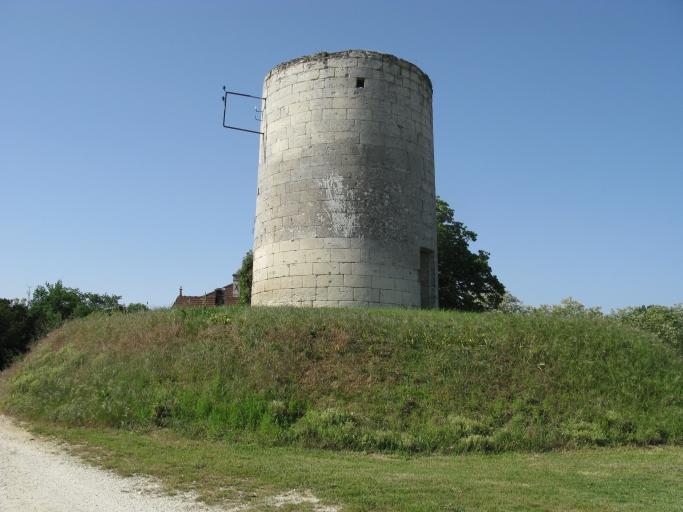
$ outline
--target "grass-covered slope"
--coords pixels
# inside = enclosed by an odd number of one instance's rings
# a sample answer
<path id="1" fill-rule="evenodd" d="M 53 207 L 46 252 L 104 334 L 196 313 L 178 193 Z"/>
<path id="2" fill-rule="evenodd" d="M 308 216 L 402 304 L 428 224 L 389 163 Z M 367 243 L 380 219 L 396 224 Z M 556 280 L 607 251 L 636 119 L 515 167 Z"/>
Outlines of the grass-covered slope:
<path id="1" fill-rule="evenodd" d="M 25 360 L 3 373 L 0 382 L 0 407 L 19 416 L 63 424 L 126 428 L 169 427 L 192 436 L 243 438 L 269 443 L 369 450 L 437 451 L 446 453 L 476 450 L 542 450 L 586 444 L 683 444 L 683 359 L 653 336 L 605 319 L 395 310 L 348 310 L 288 308 L 221 308 L 179 311 L 160 310 L 138 314 L 99 316 L 70 322 L 38 344 Z"/>

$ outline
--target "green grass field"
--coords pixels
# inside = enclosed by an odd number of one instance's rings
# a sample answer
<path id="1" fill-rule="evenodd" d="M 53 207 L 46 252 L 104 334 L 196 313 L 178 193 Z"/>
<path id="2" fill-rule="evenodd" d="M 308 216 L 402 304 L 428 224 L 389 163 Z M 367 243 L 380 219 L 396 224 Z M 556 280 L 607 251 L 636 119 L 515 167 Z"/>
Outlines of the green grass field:
<path id="1" fill-rule="evenodd" d="M 97 465 L 113 469 L 122 474 L 145 473 L 157 477 L 171 489 L 196 492 L 202 500 L 229 508 L 250 506 L 255 510 L 276 510 L 267 500 L 295 489 L 301 493 L 310 492 L 325 504 L 347 511 L 382 510 L 420 511 L 519 510 L 548 510 L 559 511 L 582 510 L 610 511 L 631 510 L 683 510 L 683 449 L 668 447 L 646 448 L 603 448 L 541 453 L 474 454 L 442 456 L 415 456 L 259 446 L 249 443 L 189 440 L 164 428 L 145 433 L 116 430 L 43 427 L 38 431 L 71 442 L 72 450 Z M 281 507 L 277 510 L 314 510 L 308 503 Z"/>
<path id="2" fill-rule="evenodd" d="M 170 489 L 195 490 L 205 501 L 266 510 L 273 508 L 267 498 L 293 490 L 312 493 L 329 505 L 349 510 L 680 510 L 683 499 L 683 361 L 681 354 L 655 336 L 605 318 L 561 318 L 545 315 L 470 314 L 438 311 L 278 308 L 234 308 L 163 310 L 132 314 L 100 315 L 69 322 L 37 344 L 22 361 L 0 374 L 0 411 L 35 424 L 41 433 L 64 439 L 80 456 L 125 474 L 144 473 L 159 477 Z M 305 503 L 277 509 L 313 510 Z"/>
<path id="3" fill-rule="evenodd" d="M 2 374 L 0 381 L 0 408 L 19 417 L 63 425 L 132 429 L 165 427 L 191 439 L 246 440 L 266 446 L 287 446 L 401 453 L 442 453 L 540 451 L 588 446 L 679 445 L 683 439 L 683 358 L 653 335 L 601 318 L 567 318 L 404 310 L 354 310 L 287 308 L 218 308 L 202 310 L 161 310 L 136 314 L 101 316 L 72 321 L 39 343 L 24 360 Z"/>

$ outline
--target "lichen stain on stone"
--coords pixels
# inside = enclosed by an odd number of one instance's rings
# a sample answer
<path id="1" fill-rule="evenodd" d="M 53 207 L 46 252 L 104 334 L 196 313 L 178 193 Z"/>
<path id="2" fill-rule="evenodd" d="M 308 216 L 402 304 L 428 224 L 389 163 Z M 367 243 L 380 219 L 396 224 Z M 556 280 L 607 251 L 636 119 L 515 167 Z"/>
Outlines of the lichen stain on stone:
<path id="1" fill-rule="evenodd" d="M 350 203 L 354 200 L 354 191 L 346 187 L 343 182 L 343 178 L 337 172 L 333 172 L 321 179 L 321 183 L 326 193 L 326 200 L 323 204 L 332 225 L 331 227 L 334 233 L 340 237 L 352 237 L 357 230 L 358 226 L 358 214 L 349 212 L 353 210 Z"/>

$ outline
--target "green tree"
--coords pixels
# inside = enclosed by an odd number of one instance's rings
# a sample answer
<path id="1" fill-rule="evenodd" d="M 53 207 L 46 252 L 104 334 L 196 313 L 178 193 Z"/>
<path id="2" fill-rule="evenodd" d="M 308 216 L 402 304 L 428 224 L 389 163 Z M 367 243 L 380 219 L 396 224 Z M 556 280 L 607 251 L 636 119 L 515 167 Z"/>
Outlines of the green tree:
<path id="1" fill-rule="evenodd" d="M 489 262 L 490 253 L 480 250 L 474 254 L 469 248 L 469 242 L 475 242 L 478 236 L 461 222 L 454 222 L 454 212 L 447 203 L 437 196 L 436 207 L 437 227 L 439 304 L 441 308 L 477 312 L 495 310 L 502 301 L 505 291 L 505 287 L 492 272 Z"/>
<path id="2" fill-rule="evenodd" d="M 29 303 L 29 307 L 32 312 L 39 312 L 44 316 L 50 327 L 54 327 L 64 321 L 73 318 L 82 318 L 97 311 L 110 312 L 123 310 L 123 306 L 118 303 L 122 296 L 82 292 L 77 288 L 69 288 L 64 286 L 60 280 L 53 285 L 46 283 L 45 287 L 37 286 Z"/>
<path id="3" fill-rule="evenodd" d="M 125 307 L 124 309 L 126 313 L 139 313 L 149 311 L 149 307 L 146 305 L 142 303 L 131 303 L 126 306 Z"/>
<path id="4" fill-rule="evenodd" d="M 243 259 L 241 267 L 237 272 L 239 279 L 240 295 L 239 304 L 247 305 L 251 304 L 251 293 L 253 278 L 253 253 L 250 249 Z"/>
<path id="5" fill-rule="evenodd" d="M 81 318 L 96 312 L 110 313 L 115 312 L 130 313 L 146 311 L 150 308 L 143 304 L 136 303 L 126 306 L 119 304 L 120 296 L 82 292 L 78 289 L 65 287 L 60 280 L 53 285 L 47 282 L 44 286 L 37 286 L 29 300 L 18 300 L 0 299 L 0 369 L 10 364 L 14 358 L 28 350 L 30 343 L 62 325 L 64 321 L 75 318 Z"/>
<path id="6" fill-rule="evenodd" d="M 8 366 L 15 357 L 27 351 L 36 331 L 37 317 L 30 312 L 24 300 L 20 301 L 18 300 L 0 299 L 0 370 Z"/>

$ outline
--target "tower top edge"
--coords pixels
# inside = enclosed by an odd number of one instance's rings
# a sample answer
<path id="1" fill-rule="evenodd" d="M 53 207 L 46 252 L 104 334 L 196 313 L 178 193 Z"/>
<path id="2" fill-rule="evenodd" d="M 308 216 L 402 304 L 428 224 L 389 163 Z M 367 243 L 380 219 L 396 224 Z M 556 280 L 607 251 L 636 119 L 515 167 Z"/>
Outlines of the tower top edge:
<path id="1" fill-rule="evenodd" d="M 430 90 L 432 90 L 432 82 L 428 75 L 417 66 L 410 62 L 390 54 L 367 50 L 347 50 L 338 52 L 320 52 L 310 55 L 302 56 L 282 63 L 276 66 L 265 76 L 266 81 L 272 76 L 281 72 L 286 69 L 299 64 L 316 63 L 321 62 L 325 63 L 330 60 L 354 58 L 371 60 L 380 60 L 398 65 L 400 67 L 411 69 L 417 73 L 428 85 Z"/>

